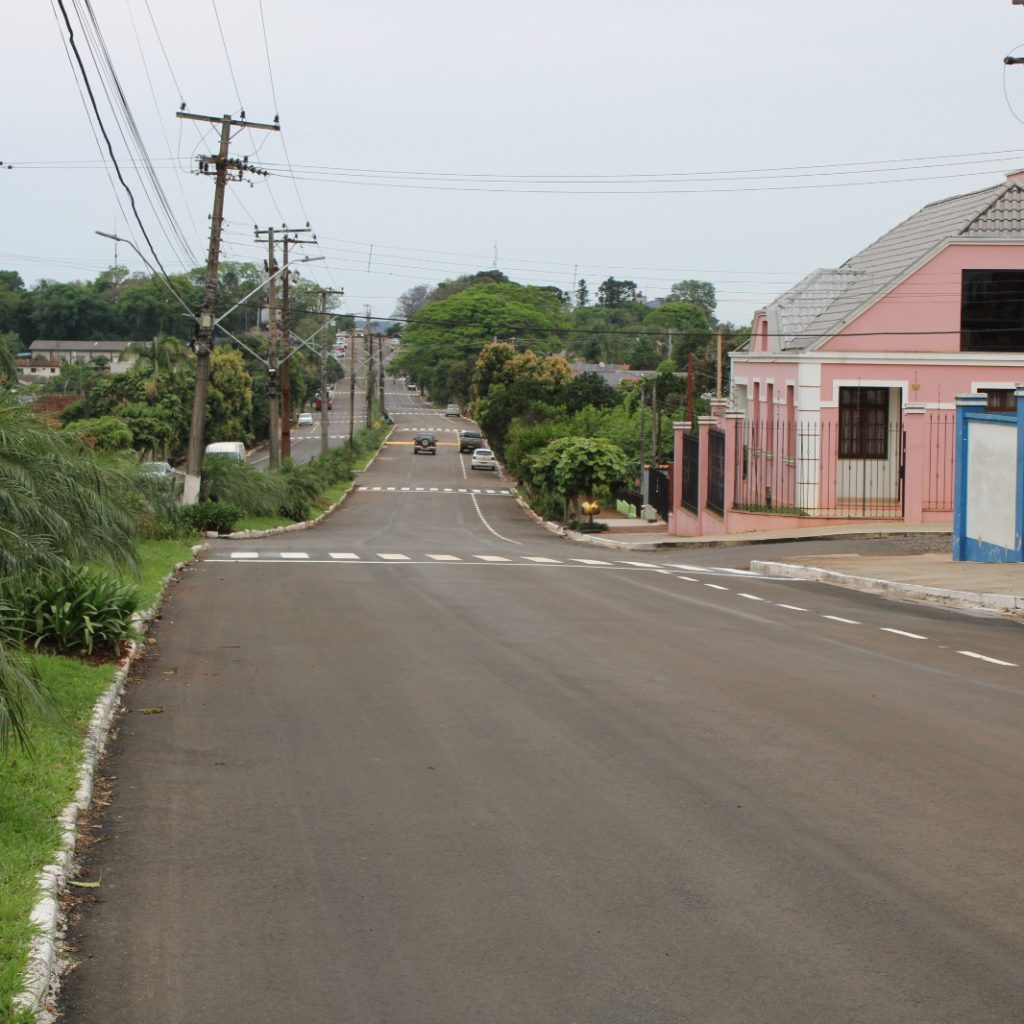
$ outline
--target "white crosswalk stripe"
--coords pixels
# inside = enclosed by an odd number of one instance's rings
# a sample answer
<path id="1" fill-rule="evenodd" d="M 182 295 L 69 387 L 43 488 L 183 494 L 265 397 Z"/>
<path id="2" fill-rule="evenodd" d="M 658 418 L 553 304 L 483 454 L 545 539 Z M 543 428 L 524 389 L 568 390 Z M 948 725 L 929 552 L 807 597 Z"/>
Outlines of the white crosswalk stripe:
<path id="1" fill-rule="evenodd" d="M 293 561 L 331 561 L 345 563 L 363 562 L 412 563 L 428 560 L 437 563 L 463 563 L 468 560 L 488 564 L 530 564 L 539 566 L 614 567 L 619 566 L 654 570 L 656 574 L 675 575 L 671 570 L 679 568 L 678 564 L 658 564 L 618 559 L 610 560 L 583 558 L 560 559 L 549 556 L 511 556 L 477 553 L 458 555 L 445 553 L 345 552 L 332 551 L 324 553 L 297 551 L 270 551 L 245 550 L 232 551 L 222 558 L 210 558 L 209 561 L 230 561 L 243 562 L 276 560 Z M 733 575 L 735 570 L 717 566 L 692 566 L 692 571 L 696 574 L 726 576 Z M 765 579 L 756 573 L 743 571 L 743 577 Z M 694 577 L 678 576 L 681 581 L 698 582 Z M 723 590 L 712 584 L 705 584 Z"/>
<path id="2" fill-rule="evenodd" d="M 452 493 L 499 496 L 511 496 L 512 490 L 504 488 L 467 488 L 411 486 L 379 486 L 356 485 L 353 490 L 365 493 Z"/>

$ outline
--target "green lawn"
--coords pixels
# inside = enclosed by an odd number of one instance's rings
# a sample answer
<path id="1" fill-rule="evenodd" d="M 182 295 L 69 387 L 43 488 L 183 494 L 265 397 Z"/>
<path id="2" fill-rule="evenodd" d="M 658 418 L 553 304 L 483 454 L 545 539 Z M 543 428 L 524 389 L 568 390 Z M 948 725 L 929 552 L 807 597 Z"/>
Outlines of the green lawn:
<path id="1" fill-rule="evenodd" d="M 112 663 L 95 666 L 70 658 L 48 655 L 32 655 L 32 662 L 38 669 L 53 710 L 34 713 L 30 718 L 31 753 L 12 746 L 5 760 L 0 757 L 0 1022 L 18 1021 L 10 1005 L 19 990 L 32 930 L 28 917 L 38 897 L 37 876 L 53 860 L 61 839 L 56 818 L 75 795 L 82 740 L 96 700 L 111 685 L 117 667 Z M 191 541 L 146 541 L 139 544 L 141 568 L 140 608 L 150 607 L 159 595 L 163 579 L 173 570 L 175 564 L 191 557 Z"/>

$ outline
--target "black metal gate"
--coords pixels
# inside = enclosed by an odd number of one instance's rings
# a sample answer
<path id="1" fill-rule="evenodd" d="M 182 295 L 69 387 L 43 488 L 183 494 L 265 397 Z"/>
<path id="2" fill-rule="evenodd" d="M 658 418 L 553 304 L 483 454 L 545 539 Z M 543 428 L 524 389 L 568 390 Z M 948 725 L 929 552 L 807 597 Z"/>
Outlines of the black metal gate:
<path id="1" fill-rule="evenodd" d="M 664 471 L 651 467 L 648 471 L 648 497 L 650 505 L 657 511 L 662 520 L 667 521 L 671 504 L 671 487 L 669 475 Z"/>
<path id="2" fill-rule="evenodd" d="M 683 434 L 682 481 L 682 489 L 681 506 L 695 515 L 698 511 L 699 479 L 699 434 L 690 432 Z"/>
<path id="3" fill-rule="evenodd" d="M 724 516 L 725 494 L 725 434 L 722 430 L 712 429 L 708 432 L 709 440 L 707 508 Z"/>

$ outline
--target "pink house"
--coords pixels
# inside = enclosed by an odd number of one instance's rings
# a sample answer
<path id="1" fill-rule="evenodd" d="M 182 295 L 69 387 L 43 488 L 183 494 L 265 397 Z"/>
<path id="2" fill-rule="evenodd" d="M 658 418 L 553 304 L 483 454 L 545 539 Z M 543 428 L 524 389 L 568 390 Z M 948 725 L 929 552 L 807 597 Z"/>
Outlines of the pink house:
<path id="1" fill-rule="evenodd" d="M 750 342 L 732 355 L 731 400 L 713 404 L 712 416 L 702 418 L 695 433 L 685 424 L 676 424 L 675 484 L 669 530 L 680 535 L 716 534 L 866 518 L 952 522 L 955 396 L 985 392 L 990 408 L 1009 409 L 1015 404 L 1014 387 L 1024 381 L 1024 170 L 993 187 L 929 204 L 836 269 L 815 271 L 755 315 Z"/>

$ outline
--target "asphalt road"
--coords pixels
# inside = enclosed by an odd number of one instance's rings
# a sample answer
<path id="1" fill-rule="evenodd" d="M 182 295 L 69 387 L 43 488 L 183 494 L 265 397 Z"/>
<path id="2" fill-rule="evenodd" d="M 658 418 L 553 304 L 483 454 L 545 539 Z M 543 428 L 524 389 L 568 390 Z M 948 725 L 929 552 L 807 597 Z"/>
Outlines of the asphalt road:
<path id="1" fill-rule="evenodd" d="M 85 867 L 101 884 L 70 932 L 79 964 L 64 984 L 64 1022 L 306 1022 L 358 1024 L 823 1024 L 1016 1024 L 1024 1015 L 1024 927 L 1022 921 L 1024 632 L 1016 624 L 739 572 L 751 556 L 739 550 L 621 555 L 560 540 L 526 517 L 493 474 L 471 472 L 453 444 L 459 426 L 400 393 L 393 394 L 394 438 L 341 511 L 317 529 L 256 541 L 218 541 L 171 591 L 153 648 L 132 688 L 108 765 L 113 794 Z M 415 456 L 408 442 L 416 428 L 434 429 L 442 442 L 437 457 Z"/>

